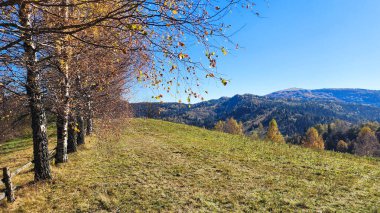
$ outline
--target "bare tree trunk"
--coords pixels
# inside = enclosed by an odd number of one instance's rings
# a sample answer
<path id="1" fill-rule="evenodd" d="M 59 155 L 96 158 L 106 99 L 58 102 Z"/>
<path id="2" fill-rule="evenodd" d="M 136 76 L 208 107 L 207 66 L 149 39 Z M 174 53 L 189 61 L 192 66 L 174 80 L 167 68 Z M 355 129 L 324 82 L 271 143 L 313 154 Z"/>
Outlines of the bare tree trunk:
<path id="1" fill-rule="evenodd" d="M 69 105 L 68 98 L 65 94 L 64 102 L 62 107 L 63 109 L 58 112 L 57 117 L 57 144 L 56 163 L 62 163 L 67 162 L 68 158 L 67 153 L 68 133 L 68 123 Z M 64 89 L 67 90 L 67 86 L 65 84 Z M 68 90 L 67 93 L 68 95 Z"/>
<path id="2" fill-rule="evenodd" d="M 57 120 L 56 124 L 57 126 L 57 146 L 55 160 L 56 163 L 62 163 L 67 162 L 68 158 L 67 155 L 67 151 L 68 131 L 68 120 L 64 114 L 63 116 L 60 112 L 58 115 L 57 113 Z"/>
<path id="3" fill-rule="evenodd" d="M 83 91 L 82 87 L 81 76 L 79 75 L 77 75 L 76 80 L 76 87 L 78 97 L 76 98 L 81 101 L 79 101 L 76 106 L 76 113 L 77 131 L 77 145 L 81 145 L 85 143 L 85 129 L 84 118 L 82 114 L 83 110 L 84 109 L 82 99 L 83 101 Z"/>
<path id="4" fill-rule="evenodd" d="M 81 145 L 85 143 L 85 134 L 84 130 L 85 132 L 84 120 L 83 116 L 79 114 L 77 117 L 78 129 L 77 142 L 78 145 Z"/>
<path id="5" fill-rule="evenodd" d="M 86 133 L 87 135 L 91 135 L 93 131 L 93 116 L 92 103 L 91 98 L 92 97 L 88 96 L 87 107 L 88 112 L 87 119 L 87 124 Z"/>
<path id="6" fill-rule="evenodd" d="M 76 133 L 77 127 L 77 123 L 74 118 L 73 116 L 69 116 L 69 121 L 68 138 L 68 153 L 72 153 L 77 151 L 77 131 Z"/>
<path id="7" fill-rule="evenodd" d="M 50 170 L 48 146 L 48 142 L 45 111 L 43 106 L 42 97 L 40 73 L 36 68 L 37 58 L 35 49 L 36 49 L 30 30 L 23 34 L 23 43 L 24 53 L 26 62 L 27 78 L 26 88 L 29 101 L 29 105 L 31 113 L 32 122 L 31 125 L 33 132 L 34 177 L 36 181 L 51 179 L 51 174 Z M 24 28 L 30 29 L 32 28 L 31 21 L 31 16 L 30 5 L 27 3 L 20 3 L 19 13 L 20 23 Z"/>
<path id="8" fill-rule="evenodd" d="M 57 144 L 56 163 L 62 163 L 67 162 L 68 158 L 67 152 L 68 130 L 68 119 L 70 110 L 69 101 L 69 64 L 68 60 L 69 60 L 68 40 L 66 36 L 61 47 L 61 55 L 62 59 L 60 62 L 60 68 L 63 75 L 62 83 L 61 88 L 63 99 L 62 105 L 58 111 L 57 120 Z M 69 11 L 67 6 L 63 6 L 62 13 L 65 23 L 68 21 L 68 13 Z M 62 5 L 68 5 L 70 1 L 66 0 L 62 0 Z"/>

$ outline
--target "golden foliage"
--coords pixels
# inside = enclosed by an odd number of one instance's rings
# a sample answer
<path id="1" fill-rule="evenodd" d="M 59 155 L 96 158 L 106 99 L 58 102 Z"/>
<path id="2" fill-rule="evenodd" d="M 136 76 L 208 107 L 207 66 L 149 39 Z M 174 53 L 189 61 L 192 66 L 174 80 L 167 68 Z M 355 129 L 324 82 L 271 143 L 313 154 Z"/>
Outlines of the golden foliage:
<path id="1" fill-rule="evenodd" d="M 354 148 L 354 153 L 361 156 L 365 155 L 367 156 L 371 156 L 375 155 L 376 151 L 376 150 L 380 149 L 380 145 L 374 131 L 368 126 L 366 126 L 361 129 L 357 138 L 356 137 L 356 142 Z"/>
<path id="2" fill-rule="evenodd" d="M 279 131 L 277 123 L 275 119 L 272 119 L 269 125 L 269 126 L 266 138 L 267 140 L 272 141 L 278 143 L 285 143 L 285 141 L 280 131 Z"/>
<path id="3" fill-rule="evenodd" d="M 222 132 L 224 131 L 225 122 L 223 121 L 218 121 L 214 127 L 215 130 Z"/>
<path id="4" fill-rule="evenodd" d="M 324 148 L 325 148 L 323 139 L 319 134 L 317 130 L 313 127 L 311 128 L 309 128 L 306 134 L 306 138 L 303 143 L 303 144 L 305 147 L 317 149 L 324 150 Z"/>
<path id="5" fill-rule="evenodd" d="M 370 127 L 366 126 L 362 128 L 359 133 L 358 137 L 360 138 L 364 138 L 368 136 L 372 136 L 371 137 L 375 136 L 374 131 L 372 131 Z"/>
<path id="6" fill-rule="evenodd" d="M 214 128 L 215 130 L 231 134 L 242 135 L 243 133 L 243 125 L 241 122 L 237 122 L 234 118 L 230 118 L 225 121 L 218 121 Z"/>

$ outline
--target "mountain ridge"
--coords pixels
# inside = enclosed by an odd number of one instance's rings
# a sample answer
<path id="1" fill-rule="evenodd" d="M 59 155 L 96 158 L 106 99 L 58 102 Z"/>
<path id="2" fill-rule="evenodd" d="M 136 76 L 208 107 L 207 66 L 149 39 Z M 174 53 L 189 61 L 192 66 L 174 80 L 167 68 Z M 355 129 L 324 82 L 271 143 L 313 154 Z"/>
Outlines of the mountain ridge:
<path id="1" fill-rule="evenodd" d="M 349 103 L 353 103 L 367 105 L 372 105 L 380 108 L 380 90 L 373 90 L 357 88 L 334 88 L 312 89 L 290 88 L 288 89 L 278 91 L 265 95 L 265 97 L 274 98 L 290 99 L 311 100 L 328 100 L 341 101 Z"/>
<path id="2" fill-rule="evenodd" d="M 338 98 L 301 98 L 289 98 L 279 95 L 273 97 L 267 96 L 260 96 L 247 94 L 233 96 L 229 98 L 224 97 L 190 105 L 186 104 L 172 103 L 141 103 L 131 104 L 135 115 L 138 117 L 149 117 L 193 125 L 212 129 L 217 121 L 226 119 L 232 117 L 244 123 L 245 132 L 249 133 L 261 123 L 266 127 L 272 118 L 276 119 L 283 134 L 291 136 L 298 134 L 304 134 L 309 127 L 319 124 L 326 124 L 334 121 L 338 119 L 354 124 L 371 121 L 375 121 L 380 122 L 380 107 L 377 107 L 380 103 L 375 101 L 371 102 L 364 99 L 347 96 L 339 96 L 335 94 Z M 367 101 L 366 104 L 361 104 L 363 100 Z M 336 90 L 340 92 L 343 90 Z"/>

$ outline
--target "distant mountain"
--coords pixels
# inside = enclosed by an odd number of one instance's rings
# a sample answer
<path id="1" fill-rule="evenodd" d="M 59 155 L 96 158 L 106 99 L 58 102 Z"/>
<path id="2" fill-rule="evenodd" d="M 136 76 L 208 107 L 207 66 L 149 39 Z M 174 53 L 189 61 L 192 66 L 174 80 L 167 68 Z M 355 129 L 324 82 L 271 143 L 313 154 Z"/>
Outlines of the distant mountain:
<path id="1" fill-rule="evenodd" d="M 322 89 L 310 90 L 295 88 L 291 88 L 266 95 L 266 97 L 273 98 L 290 99 L 311 100 L 340 101 L 348 103 L 353 103 L 357 104 L 370 105 L 380 107 L 380 90 L 351 89 Z"/>
<path id="2" fill-rule="evenodd" d="M 380 107 L 375 107 L 380 103 L 375 101 L 375 96 L 370 100 L 368 93 L 365 97 L 351 96 L 348 94 L 355 94 L 364 93 L 364 90 L 331 90 L 320 90 L 309 92 L 304 90 L 294 89 L 273 93 L 267 96 L 258 96 L 249 94 L 241 95 L 237 95 L 230 98 L 225 97 L 215 100 L 207 101 L 191 105 L 175 103 L 140 103 L 132 104 L 136 117 L 150 117 L 209 128 L 213 127 L 217 121 L 226 119 L 232 117 L 244 123 L 245 132 L 249 132 L 261 123 L 266 127 L 272 118 L 276 119 L 279 125 L 281 132 L 286 135 L 303 134 L 310 127 L 320 123 L 329 123 L 337 119 L 343 120 L 352 123 L 358 123 L 368 121 L 376 121 L 380 122 Z M 368 105 L 357 104 L 364 102 Z M 291 92 L 296 95 L 290 95 Z"/>

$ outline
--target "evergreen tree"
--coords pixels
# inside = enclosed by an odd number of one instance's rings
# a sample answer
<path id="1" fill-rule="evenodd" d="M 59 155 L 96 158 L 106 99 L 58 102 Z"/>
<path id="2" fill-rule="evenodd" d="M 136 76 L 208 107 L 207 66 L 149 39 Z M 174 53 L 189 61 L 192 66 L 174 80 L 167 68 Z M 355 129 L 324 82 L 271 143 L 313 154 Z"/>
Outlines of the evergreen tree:
<path id="1" fill-rule="evenodd" d="M 272 141 L 278 143 L 285 143 L 285 141 L 280 131 L 279 131 L 277 123 L 275 119 L 272 119 L 269 124 L 268 132 L 267 133 L 266 138 L 267 140 Z"/>

